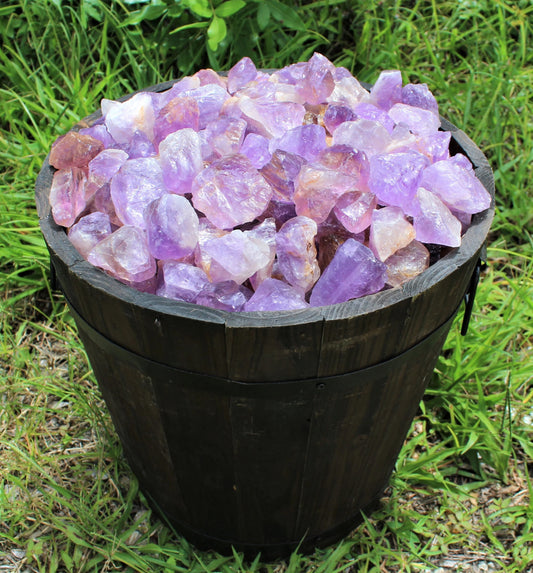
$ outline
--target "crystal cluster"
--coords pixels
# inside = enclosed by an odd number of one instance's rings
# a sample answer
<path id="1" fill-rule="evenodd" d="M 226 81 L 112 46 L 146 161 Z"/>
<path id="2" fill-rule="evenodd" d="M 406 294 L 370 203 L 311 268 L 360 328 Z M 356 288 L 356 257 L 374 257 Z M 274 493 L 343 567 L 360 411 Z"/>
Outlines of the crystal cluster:
<path id="1" fill-rule="evenodd" d="M 211 70 L 202 70 L 175 83 L 169 90 L 159 93 L 139 92 L 124 102 L 102 100 L 102 117 L 94 125 L 67 133 L 53 144 L 49 160 L 55 171 L 49 198 L 56 223 L 67 228 L 69 238 L 84 258 L 117 279 L 143 291 L 178 300 L 230 311 L 290 310 L 335 304 L 401 285 L 429 267 L 429 246 L 458 247 L 472 215 L 488 208 L 492 199 L 475 175 L 470 161 L 463 155 L 449 155 L 450 133 L 441 131 L 437 102 L 425 84 L 403 84 L 400 71 L 383 71 L 369 92 L 347 71 L 316 52 L 307 62 L 296 63 L 270 74 L 259 71 L 248 57 L 240 61 L 223 77 Z"/>

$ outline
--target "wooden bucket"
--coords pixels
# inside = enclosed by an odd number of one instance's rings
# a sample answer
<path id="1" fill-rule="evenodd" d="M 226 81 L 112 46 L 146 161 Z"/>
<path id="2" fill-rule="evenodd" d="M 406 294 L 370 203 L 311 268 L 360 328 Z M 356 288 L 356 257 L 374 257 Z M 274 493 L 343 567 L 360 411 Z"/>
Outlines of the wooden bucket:
<path id="1" fill-rule="evenodd" d="M 404 286 L 334 306 L 279 312 L 229 313 L 140 292 L 118 282 L 84 260 L 52 218 L 48 197 L 54 170 L 46 159 L 36 182 L 36 199 L 42 231 L 49 249 L 52 269 L 69 305 L 125 453 L 144 493 L 175 528 L 199 547 L 230 551 L 232 545 L 250 555 L 261 551 L 264 558 L 278 556 L 296 549 L 308 551 L 331 543 L 348 533 L 384 490 L 458 308 L 470 288 L 494 213 L 493 207 L 475 216 L 460 246 Z M 443 118 L 442 128 L 452 132 L 452 153 L 462 152 L 472 160 L 479 179 L 494 198 L 494 178 L 485 156 L 465 134 Z M 143 91 L 162 91 L 171 87 L 171 81 Z M 101 115 L 97 113 L 83 120 L 90 124 Z"/>

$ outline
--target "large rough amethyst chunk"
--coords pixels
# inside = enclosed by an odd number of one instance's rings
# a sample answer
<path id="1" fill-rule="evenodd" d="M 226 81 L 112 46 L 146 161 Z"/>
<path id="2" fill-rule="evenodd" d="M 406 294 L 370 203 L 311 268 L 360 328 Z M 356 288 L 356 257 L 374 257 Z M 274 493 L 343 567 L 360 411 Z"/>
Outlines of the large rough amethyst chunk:
<path id="1" fill-rule="evenodd" d="M 199 129 L 203 129 L 211 122 L 217 119 L 224 103 L 230 96 L 226 90 L 219 85 L 213 84 L 207 84 L 195 89 L 182 92 L 182 96 L 191 97 L 197 101 L 199 109 Z"/>
<path id="2" fill-rule="evenodd" d="M 112 233 L 110 220 L 108 215 L 100 212 L 94 212 L 80 218 L 78 222 L 71 227 L 68 232 L 68 236 L 70 240 L 81 255 L 86 258 L 93 247 L 106 237 Z"/>
<path id="3" fill-rule="evenodd" d="M 213 308 L 230 312 L 237 312 L 243 310 L 244 305 L 252 296 L 252 291 L 246 287 L 229 280 L 216 283 L 210 283 L 201 291 L 196 300 L 196 303 L 202 305 Z"/>
<path id="4" fill-rule="evenodd" d="M 90 135 L 84 135 L 73 131 L 71 131 L 57 139 L 52 146 L 49 158 L 49 164 L 58 169 L 85 168 L 90 161 L 104 149 L 103 143 Z"/>
<path id="5" fill-rule="evenodd" d="M 330 103 L 335 103 L 347 106 L 353 109 L 356 105 L 369 99 L 369 93 L 361 85 L 357 79 L 352 76 L 347 70 L 342 74 L 338 74 L 339 68 L 337 68 L 334 74 L 335 85 L 333 90 L 326 100 Z"/>
<path id="6" fill-rule="evenodd" d="M 371 219 L 370 236 L 369 245 L 372 250 L 381 261 L 385 261 L 398 250 L 407 246 L 415 237 L 415 230 L 411 224 L 406 219 L 402 210 L 398 207 L 392 206 L 373 211 Z"/>
<path id="7" fill-rule="evenodd" d="M 305 161 L 304 157 L 282 150 L 276 150 L 272 155 L 270 161 L 261 169 L 261 173 L 265 179 L 273 189 L 273 198 L 278 201 L 285 202 L 292 202 L 294 194 L 295 181 Z"/>
<path id="8" fill-rule="evenodd" d="M 293 287 L 282 281 L 272 278 L 266 278 L 258 287 L 252 297 L 248 300 L 244 306 L 243 311 L 265 311 L 288 310 L 295 310 L 308 307 L 309 305 L 304 299 L 301 291 Z"/>
<path id="9" fill-rule="evenodd" d="M 200 113 L 197 100 L 192 97 L 185 97 L 177 97 L 173 99 L 160 110 L 155 120 L 154 131 L 154 143 L 158 144 L 172 133 L 188 127 L 198 132 L 199 127 L 199 121 Z"/>
<path id="10" fill-rule="evenodd" d="M 247 124 L 242 118 L 221 117 L 208 125 L 204 131 L 205 141 L 209 149 L 214 154 L 214 158 L 239 153 L 244 140 Z M 203 156 L 209 156 L 209 153 Z"/>
<path id="11" fill-rule="evenodd" d="M 195 302 L 200 292 L 210 284 L 206 274 L 201 268 L 182 262 L 170 260 L 159 261 L 159 271 L 160 281 L 155 294 L 168 298 L 193 303 Z"/>
<path id="12" fill-rule="evenodd" d="M 207 216 L 212 223 L 221 229 L 229 229 L 241 224 L 252 221 L 265 210 L 272 196 L 272 189 L 259 172 L 253 166 L 248 158 L 240 153 L 221 158 L 199 173 L 192 184 L 193 203 L 196 208 Z"/>
<path id="13" fill-rule="evenodd" d="M 168 192 L 163 180 L 163 174 L 159 162 L 154 158 L 139 158 L 127 161 L 113 177 L 110 184 L 111 196 L 117 215 L 124 225 L 135 225 L 143 230 L 145 226 L 144 219 L 144 210 L 151 202 Z"/>
<path id="14" fill-rule="evenodd" d="M 202 249 L 203 253 L 209 257 L 210 263 L 206 272 L 211 282 L 220 282 L 228 280 L 241 284 L 255 273 L 269 264 L 271 257 L 270 248 L 266 241 L 241 230 L 235 230 L 219 238 L 213 239 L 205 244 Z"/>
<path id="15" fill-rule="evenodd" d="M 337 219 L 335 215 L 331 215 L 327 220 L 319 225 L 317 235 L 315 242 L 318 252 L 318 262 L 322 273 L 330 263 L 339 247 L 349 238 L 353 238 L 363 243 L 365 242 L 365 233 L 354 234 L 347 230 Z"/>
<path id="16" fill-rule="evenodd" d="M 302 124 L 306 112 L 304 106 L 298 103 L 290 102 L 267 102 L 251 98 L 248 96 L 242 96 L 239 101 L 239 107 L 250 128 L 257 133 L 268 138 L 277 138 L 282 136 L 286 131 Z"/>
<path id="17" fill-rule="evenodd" d="M 125 102 L 115 102 L 108 100 L 103 100 L 102 105 L 102 110 L 105 124 L 109 132 L 115 141 L 120 144 L 128 144 L 135 134 L 139 132 L 145 135 L 148 140 L 153 141 L 154 135 L 155 112 L 153 106 L 151 94 L 141 92 L 133 96 Z"/>
<path id="18" fill-rule="evenodd" d="M 430 254 L 427 248 L 419 241 L 413 240 L 409 245 L 397 251 L 387 259 L 385 263 L 387 268 L 387 284 L 393 287 L 400 286 L 418 275 L 429 267 Z"/>
<path id="19" fill-rule="evenodd" d="M 295 127 L 288 131 L 281 137 L 272 142 L 271 147 L 272 150 L 279 150 L 298 155 L 308 161 L 312 161 L 324 150 L 328 147 L 326 141 L 326 130 L 321 126 L 312 124 Z"/>
<path id="20" fill-rule="evenodd" d="M 154 277 L 156 270 L 156 263 L 149 251 L 144 232 L 136 227 L 126 225 L 118 229 L 98 243 L 90 252 L 87 261 L 104 270 L 119 280 L 134 283 L 144 282 Z"/>
<path id="21" fill-rule="evenodd" d="M 373 212 L 377 206 L 377 198 L 373 193 L 367 192 L 360 192 L 354 191 L 342 195 L 334 207 L 334 212 L 337 218 L 348 231 L 355 234 L 361 233 L 370 226 Z"/>
<path id="22" fill-rule="evenodd" d="M 397 124 L 403 124 L 407 126 L 411 132 L 419 135 L 426 136 L 436 133 L 440 126 L 440 117 L 431 111 L 415 107 L 402 103 L 397 103 L 392 106 L 388 112 L 389 117 Z"/>
<path id="23" fill-rule="evenodd" d="M 364 152 L 357 151 L 346 145 L 333 145 L 323 151 L 318 157 L 316 162 L 329 169 L 336 170 L 347 175 L 351 175 L 357 178 L 356 188 L 361 191 L 368 190 L 369 165 L 369 160 Z"/>
<path id="24" fill-rule="evenodd" d="M 294 198 L 297 214 L 314 219 L 318 223 L 324 222 L 340 196 L 347 192 L 357 189 L 359 179 L 357 176 L 349 175 L 324 167 L 319 164 L 315 163 L 303 165 L 297 177 Z"/>
<path id="25" fill-rule="evenodd" d="M 338 126 L 333 135 L 333 145 L 346 145 L 357 151 L 363 151 L 370 158 L 385 151 L 391 140 L 391 136 L 386 128 L 378 120 L 359 119 L 352 121 L 348 121 Z"/>
<path id="26" fill-rule="evenodd" d="M 337 104 L 332 104 L 327 107 L 324 113 L 323 121 L 326 128 L 330 134 L 333 134 L 338 126 L 347 121 L 353 121 L 357 119 L 356 113 L 348 106 Z"/>
<path id="27" fill-rule="evenodd" d="M 465 166 L 458 159 L 450 158 L 450 159 L 437 162 L 425 169 L 419 185 L 436 194 L 449 208 L 471 214 L 480 212 L 488 208 L 491 203 L 491 196 L 476 177 L 472 169 Z"/>
<path id="28" fill-rule="evenodd" d="M 370 163 L 369 189 L 378 197 L 378 202 L 384 205 L 400 206 L 407 215 L 412 214 L 412 203 L 424 170 L 429 164 L 428 158 L 421 154 L 414 151 L 377 155 L 371 158 Z"/>
<path id="29" fill-rule="evenodd" d="M 244 57 L 229 70 L 227 80 L 227 88 L 229 93 L 233 94 L 255 79 L 257 75 L 257 70 L 255 65 L 249 57 Z"/>
<path id="30" fill-rule="evenodd" d="M 417 240 L 429 244 L 433 243 L 452 247 L 456 247 L 460 246 L 461 240 L 461 232 L 462 228 L 461 223 L 450 211 L 447 206 L 443 203 L 439 197 L 421 186 L 417 192 L 416 196 L 420 209 L 420 213 L 414 217 L 414 228 Z"/>
<path id="31" fill-rule="evenodd" d="M 82 213 L 86 206 L 85 192 L 86 178 L 84 171 L 79 168 L 74 168 L 56 171 L 53 176 L 49 198 L 50 203 L 54 220 L 57 224 L 66 227 L 73 225 L 77 217 Z"/>
<path id="32" fill-rule="evenodd" d="M 272 155 L 269 149 L 269 141 L 266 137 L 253 133 L 249 133 L 245 138 L 239 152 L 248 157 L 255 168 L 260 169 L 266 165 L 270 160 Z"/>
<path id="33" fill-rule="evenodd" d="M 430 111 L 438 116 L 438 103 L 426 84 L 407 84 L 402 88 L 401 95 L 401 99 L 402 103 Z"/>
<path id="34" fill-rule="evenodd" d="M 451 137 L 451 132 L 443 131 L 439 131 L 423 137 L 417 138 L 416 145 L 416 149 L 428 157 L 432 163 L 450 158 L 449 148 Z"/>
<path id="35" fill-rule="evenodd" d="M 361 102 L 354 109 L 354 113 L 358 118 L 376 121 L 382 124 L 390 134 L 392 134 L 395 123 L 388 113 L 382 109 L 368 102 Z"/>
<path id="36" fill-rule="evenodd" d="M 325 57 L 319 53 L 315 53 L 307 63 L 299 88 L 302 97 L 308 104 L 315 105 L 324 103 L 334 90 L 335 84 L 333 76 L 336 67 Z"/>
<path id="37" fill-rule="evenodd" d="M 171 191 L 182 195 L 191 191 L 192 182 L 196 176 L 203 168 L 203 162 L 201 150 L 201 142 L 198 133 L 191 128 L 186 128 L 170 134 L 159 145 L 160 160 L 164 184 Z"/>
<path id="38" fill-rule="evenodd" d="M 157 259 L 180 259 L 193 253 L 198 241 L 198 231 L 199 223 L 197 214 L 187 199 L 179 195 L 165 194 L 148 205 L 144 212 L 145 225 L 150 252 Z"/>
<path id="39" fill-rule="evenodd" d="M 317 260 L 317 253 L 314 240 L 317 233 L 317 223 L 310 218 L 302 216 L 297 216 L 284 224 L 276 235 L 276 250 L 279 269 L 288 283 L 304 292 L 310 290 L 320 275 L 320 270 Z"/>
<path id="40" fill-rule="evenodd" d="M 311 306 L 325 306 L 344 302 L 351 299 L 378 292 L 384 287 L 386 279 L 386 266 L 376 258 L 370 249 L 351 237 L 339 247 L 333 259 L 314 287 L 310 299 Z"/>
<path id="41" fill-rule="evenodd" d="M 397 70 L 387 70 L 381 72 L 377 80 L 371 89 L 370 96 L 370 101 L 387 112 L 394 104 L 402 101 L 402 81 L 401 72 Z"/>
<path id="42" fill-rule="evenodd" d="M 125 151 L 118 149 L 105 149 L 90 161 L 88 167 L 88 174 L 86 188 L 86 198 L 88 199 L 94 195 L 101 187 L 110 182 L 111 178 L 115 175 L 128 159 L 128 155 Z"/>

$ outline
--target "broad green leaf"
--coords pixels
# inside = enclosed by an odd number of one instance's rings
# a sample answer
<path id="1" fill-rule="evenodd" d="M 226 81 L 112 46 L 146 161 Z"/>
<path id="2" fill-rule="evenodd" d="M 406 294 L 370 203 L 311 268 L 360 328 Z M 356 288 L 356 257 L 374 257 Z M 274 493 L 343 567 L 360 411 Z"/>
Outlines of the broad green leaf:
<path id="1" fill-rule="evenodd" d="M 226 36 L 227 30 L 225 20 L 216 16 L 214 16 L 211 22 L 207 31 L 208 41 L 208 45 L 211 50 L 215 51 L 220 43 Z"/>
<path id="2" fill-rule="evenodd" d="M 289 28 L 300 31 L 305 31 L 306 27 L 297 12 L 289 6 L 280 2 L 277 0 L 264 0 L 264 2 L 269 8 L 273 17 Z"/>
<path id="3" fill-rule="evenodd" d="M 218 17 L 223 18 L 229 17 L 237 12 L 243 8 L 246 4 L 245 0 L 229 0 L 224 2 L 215 9 L 215 13 Z"/>
<path id="4" fill-rule="evenodd" d="M 193 23 L 181 26 L 170 31 L 169 34 L 173 34 L 182 31 L 190 29 L 196 29 L 208 27 L 209 23 L 207 22 L 197 22 Z"/>
<path id="5" fill-rule="evenodd" d="M 260 3 L 257 12 L 257 19 L 258 25 L 261 30 L 265 30 L 268 25 L 270 21 L 271 13 L 268 5 L 264 3 Z"/>
<path id="6" fill-rule="evenodd" d="M 185 3 L 192 12 L 197 15 L 204 18 L 209 18 L 213 15 L 213 11 L 209 7 L 207 0 L 187 0 Z"/>
<path id="7" fill-rule="evenodd" d="M 148 5 L 141 9 L 133 12 L 122 22 L 121 27 L 138 24 L 145 20 L 153 20 L 158 18 L 168 9 L 163 5 Z"/>

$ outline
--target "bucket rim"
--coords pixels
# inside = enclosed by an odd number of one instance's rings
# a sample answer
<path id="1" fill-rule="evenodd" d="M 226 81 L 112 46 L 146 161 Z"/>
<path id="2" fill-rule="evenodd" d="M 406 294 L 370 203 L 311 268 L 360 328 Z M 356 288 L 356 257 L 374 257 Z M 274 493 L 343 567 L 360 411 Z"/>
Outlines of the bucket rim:
<path id="1" fill-rule="evenodd" d="M 49 152 L 45 159 L 35 184 L 35 197 L 41 231 L 50 252 L 56 255 L 68 267 L 69 271 L 98 290 L 105 290 L 107 294 L 128 304 L 166 315 L 224 324 L 229 327 L 247 327 L 286 326 L 332 319 L 336 320 L 352 318 L 380 310 L 413 298 L 442 281 L 458 268 L 480 254 L 490 229 L 495 214 L 495 188 L 493 172 L 485 155 L 465 133 L 441 115 L 441 130 L 451 132 L 450 146 L 455 148 L 455 153 L 464 153 L 472 163 L 477 177 L 491 196 L 491 206 L 485 210 L 472 216 L 472 222 L 462 237 L 461 245 L 451 250 L 419 275 L 400 286 L 333 305 L 306 308 L 297 310 L 232 312 L 205 307 L 197 304 L 173 300 L 157 295 L 139 291 L 132 287 L 119 281 L 86 261 L 78 252 L 68 238 L 65 228 L 57 225 L 53 219 L 48 198 L 53 174 L 56 170 L 49 164 Z M 146 87 L 121 97 L 116 101 L 125 101 L 140 92 L 163 92 L 173 86 L 179 79 Z M 101 117 L 101 111 L 95 111 L 70 129 L 77 130 L 92 124 Z M 368 90 L 369 84 L 363 84 Z"/>

